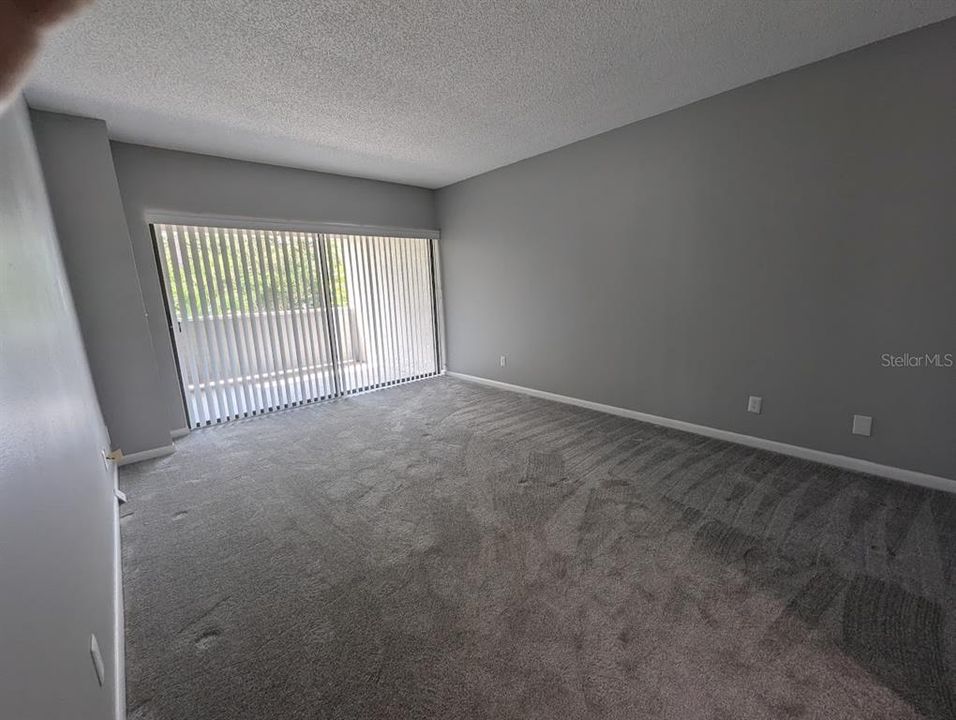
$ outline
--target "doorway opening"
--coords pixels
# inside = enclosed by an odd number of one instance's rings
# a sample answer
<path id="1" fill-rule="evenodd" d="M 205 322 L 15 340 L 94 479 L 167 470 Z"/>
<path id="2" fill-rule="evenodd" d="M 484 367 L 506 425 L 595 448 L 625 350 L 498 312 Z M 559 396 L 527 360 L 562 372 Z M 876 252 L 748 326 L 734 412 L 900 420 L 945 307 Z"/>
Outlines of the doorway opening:
<path id="1" fill-rule="evenodd" d="M 186 411 L 192 428 L 200 427 L 438 375 L 441 367 L 440 298 L 436 290 L 436 240 L 425 238 L 157 224 L 151 225 Z"/>

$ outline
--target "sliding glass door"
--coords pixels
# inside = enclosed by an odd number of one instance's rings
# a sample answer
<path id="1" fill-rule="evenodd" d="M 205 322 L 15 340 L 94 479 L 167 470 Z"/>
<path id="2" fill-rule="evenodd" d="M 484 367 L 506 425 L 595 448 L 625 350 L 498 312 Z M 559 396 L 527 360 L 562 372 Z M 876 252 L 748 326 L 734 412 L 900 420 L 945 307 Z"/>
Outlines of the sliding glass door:
<path id="1" fill-rule="evenodd" d="M 440 368 L 439 320 L 434 278 L 436 242 L 431 239 L 156 224 L 152 226 L 187 413 L 193 428 L 406 382 L 437 374 Z"/>

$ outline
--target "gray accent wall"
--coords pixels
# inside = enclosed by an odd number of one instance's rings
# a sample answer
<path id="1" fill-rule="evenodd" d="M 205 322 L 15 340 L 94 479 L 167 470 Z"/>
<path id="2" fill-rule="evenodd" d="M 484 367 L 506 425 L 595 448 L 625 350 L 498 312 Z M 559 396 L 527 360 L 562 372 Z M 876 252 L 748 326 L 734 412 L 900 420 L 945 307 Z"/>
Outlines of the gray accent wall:
<path id="1" fill-rule="evenodd" d="M 438 193 L 450 370 L 927 473 L 956 479 L 956 367 L 884 367 L 883 354 L 956 353 L 956 21 L 947 21 L 789 72 L 447 187 Z M 868 438 L 850 434 L 852 414 L 873 415 L 873 436 Z M 763 414 L 747 414 L 748 395 L 763 396 Z"/>
<path id="2" fill-rule="evenodd" d="M 160 390 L 158 369 L 135 262 L 112 159 L 106 124 L 102 120 L 34 111 L 31 116 L 48 192 L 98 397 L 114 446 L 127 455 L 170 445 L 169 428 L 165 414 L 155 411 Z"/>
<path id="3" fill-rule="evenodd" d="M 437 227 L 433 191 L 410 186 L 307 171 L 113 142 L 113 157 L 132 243 L 132 248 L 149 320 L 149 328 L 159 372 L 159 392 L 150 405 L 163 417 L 169 431 L 187 426 L 147 218 L 150 213 L 162 213 L 177 217 L 245 217 L 289 223 L 334 223 L 414 229 L 433 229 Z"/>
<path id="4" fill-rule="evenodd" d="M 118 534 L 113 472 L 105 466 L 101 453 L 109 444 L 87 363 L 25 107 L 21 100 L 0 115 L 0 439 L 0 716 L 14 720 L 108 719 L 122 715 L 123 690 L 117 691 L 117 608 L 114 604 Z M 90 633 L 96 634 L 105 665 L 105 685 L 98 684 L 90 654 Z"/>

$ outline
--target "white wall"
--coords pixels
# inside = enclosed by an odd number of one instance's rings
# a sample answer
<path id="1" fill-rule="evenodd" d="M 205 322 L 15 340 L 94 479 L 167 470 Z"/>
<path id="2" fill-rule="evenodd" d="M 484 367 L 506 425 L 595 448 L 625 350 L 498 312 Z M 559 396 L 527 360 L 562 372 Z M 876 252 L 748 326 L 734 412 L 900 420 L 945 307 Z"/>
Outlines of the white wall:
<path id="1" fill-rule="evenodd" d="M 117 611 L 114 605 L 118 537 L 113 472 L 105 467 L 100 453 L 109 443 L 92 385 L 24 104 L 20 101 L 0 117 L 0 717 L 11 720 L 105 720 L 113 717 L 122 694 L 116 690 Z M 90 656 L 90 633 L 97 635 L 106 666 L 106 685 L 98 686 Z"/>

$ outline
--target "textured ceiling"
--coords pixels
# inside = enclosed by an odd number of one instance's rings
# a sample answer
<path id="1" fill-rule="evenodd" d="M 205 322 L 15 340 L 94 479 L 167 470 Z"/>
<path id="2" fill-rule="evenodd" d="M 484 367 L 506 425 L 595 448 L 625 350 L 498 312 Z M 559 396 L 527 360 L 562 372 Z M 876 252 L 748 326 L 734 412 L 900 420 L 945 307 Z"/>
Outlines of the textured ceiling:
<path id="1" fill-rule="evenodd" d="M 92 9 L 52 34 L 26 91 L 32 106 L 103 118 L 115 139 L 244 159 L 438 187 L 685 104 L 910 29 L 956 15 L 956 0 L 546 0 L 518 2 L 503 0 L 97 0 Z"/>

